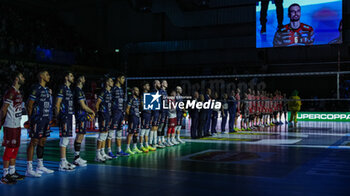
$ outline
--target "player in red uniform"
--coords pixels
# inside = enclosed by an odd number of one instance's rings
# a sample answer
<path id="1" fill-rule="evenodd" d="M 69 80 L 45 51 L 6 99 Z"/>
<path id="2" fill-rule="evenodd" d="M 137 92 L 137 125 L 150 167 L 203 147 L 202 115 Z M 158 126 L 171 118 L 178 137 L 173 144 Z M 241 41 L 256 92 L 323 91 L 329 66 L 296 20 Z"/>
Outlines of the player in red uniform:
<path id="1" fill-rule="evenodd" d="M 19 90 L 22 85 L 24 84 L 25 80 L 22 73 L 16 72 L 13 76 L 13 85 L 5 94 L 3 104 L 0 113 L 0 130 L 3 125 L 4 129 L 4 134 L 3 145 L 5 149 L 3 157 L 3 176 L 1 179 L 1 183 L 6 184 L 15 184 L 19 180 L 23 180 L 24 176 L 17 173 L 15 169 L 16 158 L 20 144 L 21 134 L 21 128 L 22 104 L 23 101 L 22 96 Z"/>
<path id="2" fill-rule="evenodd" d="M 288 16 L 290 19 L 290 23 L 286 25 L 275 33 L 273 44 L 274 47 L 288 46 L 303 45 L 312 45 L 314 42 L 314 31 L 312 27 L 306 24 L 300 22 L 301 14 L 301 6 L 298 4 L 292 4 L 288 9 Z"/>

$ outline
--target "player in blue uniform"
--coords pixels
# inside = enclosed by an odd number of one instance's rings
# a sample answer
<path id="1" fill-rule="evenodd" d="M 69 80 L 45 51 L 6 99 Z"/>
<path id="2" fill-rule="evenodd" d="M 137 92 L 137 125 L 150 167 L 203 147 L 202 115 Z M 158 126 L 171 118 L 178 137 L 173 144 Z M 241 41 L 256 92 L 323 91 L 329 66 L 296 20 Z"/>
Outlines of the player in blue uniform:
<path id="1" fill-rule="evenodd" d="M 75 156 L 73 164 L 77 165 L 78 166 L 86 166 L 87 161 L 82 159 L 80 156 L 80 152 L 82 140 L 83 140 L 86 133 L 86 122 L 88 121 L 87 116 L 89 113 L 94 119 L 95 114 L 93 110 L 87 106 L 87 104 L 85 94 L 83 90 L 82 90 L 86 80 L 85 81 L 85 76 L 82 75 L 77 77 L 76 81 L 76 85 L 73 91 L 74 110 L 75 114 L 76 130 L 76 136 L 74 144 Z"/>
<path id="2" fill-rule="evenodd" d="M 70 87 L 74 82 L 74 76 L 72 72 L 67 72 L 63 75 L 64 77 L 64 84 L 60 86 L 58 92 L 55 107 L 55 116 L 57 120 L 59 126 L 60 144 L 59 142 L 60 150 L 60 155 L 61 161 L 59 165 L 59 171 L 67 171 L 74 170 L 75 166 L 67 161 L 66 156 L 66 149 L 69 143 L 69 137 L 72 137 L 73 129 L 73 116 L 74 112 L 73 99 L 73 94 Z"/>
<path id="3" fill-rule="evenodd" d="M 159 119 L 159 110 L 152 110 L 151 123 L 152 127 L 151 129 L 149 141 L 153 148 L 159 148 L 162 146 L 158 146 L 157 141 L 157 132 L 159 124 L 158 117 Z M 161 87 L 160 81 L 158 80 L 154 80 L 153 84 L 154 90 L 153 88 L 152 93 L 156 93 L 159 94 L 159 91 Z"/>
<path id="4" fill-rule="evenodd" d="M 107 142 L 108 154 L 111 158 L 116 158 L 116 155 L 113 154 L 111 149 L 111 145 L 114 133 L 116 132 L 117 155 L 120 156 L 129 156 L 129 154 L 122 151 L 121 147 L 122 139 L 122 132 L 124 115 L 125 107 L 125 95 L 122 86 L 124 85 L 125 79 L 125 75 L 121 74 L 119 75 L 118 75 L 114 86 L 111 91 L 112 97 L 112 121 L 110 129 L 108 132 Z"/>
<path id="5" fill-rule="evenodd" d="M 204 109 L 200 112 L 202 112 L 207 114 L 206 121 L 204 127 L 204 133 L 203 131 L 204 136 L 211 136 L 211 134 L 209 132 L 211 123 L 212 109 Z M 210 88 L 207 88 L 206 93 L 204 96 L 205 102 L 210 101 L 212 98 L 212 92 Z"/>
<path id="6" fill-rule="evenodd" d="M 98 112 L 98 118 L 99 134 L 97 144 L 97 148 L 95 161 L 100 162 L 104 162 L 104 161 L 112 159 L 112 157 L 108 156 L 105 152 L 105 146 L 109 128 L 111 124 L 111 117 L 112 99 L 112 95 L 110 91 L 113 86 L 113 79 L 109 76 L 105 76 L 103 85 L 105 86 L 98 97 L 96 105 L 96 109 Z"/>
<path id="7" fill-rule="evenodd" d="M 132 92 L 132 96 L 129 102 L 128 103 L 126 110 L 126 114 L 128 115 L 128 125 L 129 125 L 128 129 L 127 144 L 127 148 L 126 153 L 128 153 L 132 155 L 136 153 L 142 153 L 142 151 L 137 148 L 137 139 L 139 131 L 140 125 L 140 103 L 139 94 L 139 90 L 137 87 L 133 87 Z M 133 141 L 134 147 L 133 145 L 133 150 L 130 149 L 130 144 L 134 134 L 135 134 L 136 138 L 136 142 L 135 140 Z"/>
<path id="8" fill-rule="evenodd" d="M 167 130 L 168 113 L 168 109 L 164 109 L 163 103 L 164 104 L 166 104 L 166 108 L 168 103 L 167 94 L 167 90 L 168 84 L 166 80 L 162 80 L 161 84 L 161 88 L 159 92 L 161 96 L 161 104 L 160 115 L 158 119 L 158 122 L 159 126 L 157 132 L 158 130 L 158 145 L 161 149 L 162 148 L 166 147 L 165 142 L 165 130 Z"/>
<path id="9" fill-rule="evenodd" d="M 151 110 L 144 110 L 142 109 L 141 117 L 141 122 L 140 141 L 140 147 L 142 151 L 146 153 L 149 151 L 155 151 L 156 149 L 148 145 L 148 137 L 150 132 L 151 122 Z M 150 84 L 147 82 L 146 81 L 143 85 L 143 93 L 149 93 L 150 89 Z M 144 104 L 143 95 L 141 97 L 141 108 L 142 108 Z M 145 145 L 144 147 L 143 143 L 144 141 Z"/>
<path id="10" fill-rule="evenodd" d="M 46 85 L 50 80 L 50 76 L 48 71 L 44 70 L 39 72 L 37 76 L 40 84 L 35 85 L 32 89 L 29 98 L 27 106 L 28 118 L 30 123 L 30 127 L 29 136 L 31 139 L 27 149 L 27 167 L 26 176 L 33 177 L 40 177 L 42 173 L 53 173 L 54 171 L 46 168 L 43 164 L 44 145 L 45 145 L 47 137 L 51 136 L 50 135 L 49 125 L 50 121 L 50 115 L 52 108 L 52 100 L 50 90 Z M 36 173 L 33 169 L 32 163 L 34 150 L 36 146 L 36 150 L 38 161 Z"/>

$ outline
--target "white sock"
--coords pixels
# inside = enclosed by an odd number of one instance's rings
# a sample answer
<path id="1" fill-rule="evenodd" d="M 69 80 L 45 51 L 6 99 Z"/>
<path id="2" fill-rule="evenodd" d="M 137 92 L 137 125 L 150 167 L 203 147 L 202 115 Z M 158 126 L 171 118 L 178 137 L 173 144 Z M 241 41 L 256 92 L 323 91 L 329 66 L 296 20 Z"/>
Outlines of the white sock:
<path id="1" fill-rule="evenodd" d="M 118 152 L 121 152 L 121 147 L 118 147 Z"/>
<path id="2" fill-rule="evenodd" d="M 108 153 L 112 152 L 111 148 L 109 146 L 108 151 Z"/>
<path id="3" fill-rule="evenodd" d="M 61 162 L 67 162 L 66 158 L 61 158 Z"/>
<path id="4" fill-rule="evenodd" d="M 9 168 L 9 174 L 11 175 L 15 173 L 15 166 L 13 165 L 14 166 L 10 165 Z"/>
<path id="5" fill-rule="evenodd" d="M 133 147 L 134 149 L 137 148 L 137 144 L 133 144 Z"/>
<path id="6" fill-rule="evenodd" d="M 38 159 L 38 163 L 37 167 L 43 167 L 43 159 Z"/>
<path id="7" fill-rule="evenodd" d="M 143 148 L 144 147 L 143 143 L 140 143 L 140 148 Z"/>
<path id="8" fill-rule="evenodd" d="M 80 154 L 79 150 L 78 152 L 77 150 L 75 153 L 75 156 L 79 156 Z"/>
<path id="9" fill-rule="evenodd" d="M 27 170 L 32 170 L 32 161 L 27 161 Z"/>
<path id="10" fill-rule="evenodd" d="M 130 144 L 127 144 L 127 149 L 130 149 Z"/>
<path id="11" fill-rule="evenodd" d="M 3 177 L 5 177 L 8 173 L 9 175 L 9 168 L 3 168 Z"/>
<path id="12" fill-rule="evenodd" d="M 100 149 L 97 149 L 96 152 L 97 156 L 100 152 Z"/>

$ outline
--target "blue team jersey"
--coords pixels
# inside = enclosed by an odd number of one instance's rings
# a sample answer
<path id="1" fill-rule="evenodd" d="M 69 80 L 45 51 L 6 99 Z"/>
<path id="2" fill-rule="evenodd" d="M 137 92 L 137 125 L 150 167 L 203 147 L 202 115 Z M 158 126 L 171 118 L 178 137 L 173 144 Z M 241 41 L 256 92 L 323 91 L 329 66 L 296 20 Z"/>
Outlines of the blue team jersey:
<path id="1" fill-rule="evenodd" d="M 75 114 L 76 118 L 86 117 L 86 112 L 82 107 L 80 103 L 81 100 L 87 105 L 85 94 L 82 89 L 76 86 L 74 89 L 73 94 L 73 101 Z"/>
<path id="2" fill-rule="evenodd" d="M 37 84 L 32 88 L 31 93 L 29 97 L 30 100 L 34 101 L 33 109 L 31 117 L 32 119 L 49 118 L 51 117 L 52 113 L 52 98 L 47 87 L 44 87 L 39 84 Z"/>
<path id="3" fill-rule="evenodd" d="M 124 93 L 122 88 L 120 87 L 114 86 L 111 91 L 112 97 L 112 104 L 113 102 L 112 109 L 114 111 L 118 111 L 123 112 L 124 110 Z"/>
<path id="4" fill-rule="evenodd" d="M 161 111 L 164 113 L 168 111 L 167 109 L 163 109 L 164 107 L 163 105 L 164 103 L 167 108 L 168 104 L 167 94 L 166 90 L 161 89 L 160 91 L 159 89 L 159 94 L 163 96 L 161 98 L 162 104 L 161 102 L 162 108 L 161 106 Z"/>
<path id="5" fill-rule="evenodd" d="M 73 94 L 71 90 L 68 86 L 64 85 L 63 85 L 61 86 L 60 87 L 57 96 L 57 98 L 61 98 L 62 100 L 60 107 L 60 115 L 73 115 L 74 111 L 73 104 Z"/>
<path id="6" fill-rule="evenodd" d="M 99 108 L 99 112 L 105 113 L 106 114 L 111 115 L 112 107 L 112 96 L 111 92 L 106 89 L 103 89 L 103 90 L 98 97 L 98 98 L 102 100 L 102 101 Z"/>
<path id="7" fill-rule="evenodd" d="M 128 103 L 128 106 L 130 106 L 130 110 L 129 113 L 130 111 L 129 115 L 131 116 L 135 116 L 139 117 L 141 115 L 139 114 L 140 100 L 138 98 L 132 97 Z"/>

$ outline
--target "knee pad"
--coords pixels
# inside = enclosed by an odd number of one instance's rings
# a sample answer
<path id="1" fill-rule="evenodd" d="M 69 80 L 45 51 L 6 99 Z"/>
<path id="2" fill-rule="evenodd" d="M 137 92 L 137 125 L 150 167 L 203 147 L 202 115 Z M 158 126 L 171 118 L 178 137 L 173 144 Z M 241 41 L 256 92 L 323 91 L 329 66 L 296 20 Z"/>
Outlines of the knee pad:
<path id="1" fill-rule="evenodd" d="M 147 136 L 148 138 L 150 131 L 150 129 L 146 129 L 145 132 L 145 136 Z"/>
<path id="2" fill-rule="evenodd" d="M 107 139 L 113 139 L 114 134 L 114 130 L 109 130 L 108 133 Z"/>
<path id="3" fill-rule="evenodd" d="M 69 139 L 66 137 L 61 137 L 60 140 L 60 147 L 67 147 L 69 143 Z M 37 149 L 39 147 L 38 145 Z"/>
<path id="4" fill-rule="evenodd" d="M 122 139 L 122 130 L 117 130 L 116 133 L 116 138 L 118 139 Z"/>
<path id="5" fill-rule="evenodd" d="M 141 129 L 140 133 L 140 137 L 144 137 L 146 129 L 145 131 L 145 129 Z"/>
<path id="6" fill-rule="evenodd" d="M 102 142 L 106 140 L 107 138 L 107 134 L 108 136 L 107 132 L 103 132 L 99 134 L 98 141 L 101 141 Z"/>

